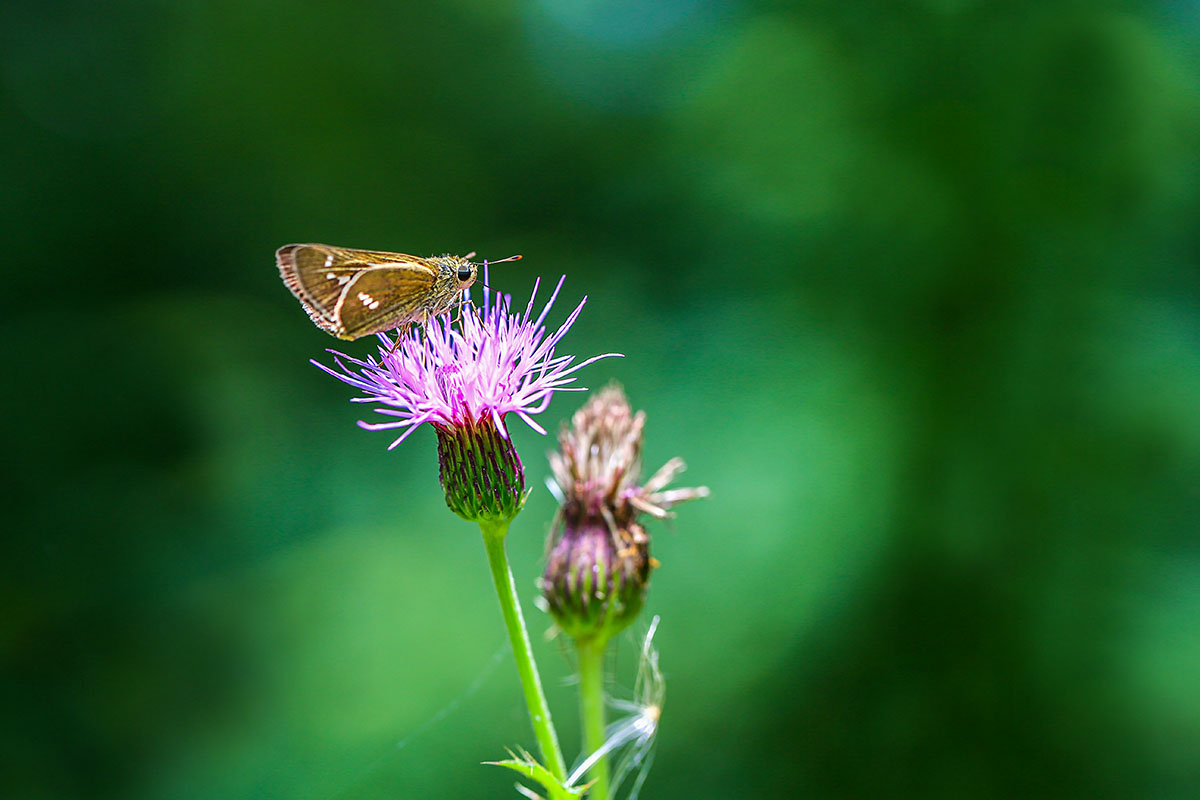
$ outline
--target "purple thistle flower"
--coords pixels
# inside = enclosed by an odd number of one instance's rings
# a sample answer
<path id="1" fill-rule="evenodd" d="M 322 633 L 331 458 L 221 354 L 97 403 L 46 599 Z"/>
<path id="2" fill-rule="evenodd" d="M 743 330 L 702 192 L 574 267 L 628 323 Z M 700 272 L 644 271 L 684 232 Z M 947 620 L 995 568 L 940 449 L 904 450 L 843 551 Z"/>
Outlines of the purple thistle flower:
<path id="1" fill-rule="evenodd" d="M 540 280 L 536 281 L 524 314 L 511 313 L 511 297 L 484 289 L 483 307 L 463 306 L 457 323 L 447 315 L 436 316 L 425 326 L 411 326 L 392 338 L 380 332 L 379 356 L 361 360 L 332 349 L 337 370 L 313 360 L 314 365 L 365 394 L 351 402 L 380 403 L 375 412 L 392 419 L 379 423 L 358 422 L 365 430 L 404 430 L 388 447 L 395 448 L 425 422 L 433 425 L 438 433 L 442 480 L 450 507 L 466 519 L 512 519 L 524 499 L 523 469 L 509 438 L 504 417 L 511 412 L 540 434 L 546 431 L 532 418 L 546 409 L 555 391 L 586 391 L 571 385 L 578 370 L 600 359 L 621 354 L 607 353 L 575 363 L 575 355 L 555 355 L 555 348 L 574 323 L 586 302 L 585 296 L 555 333 L 548 335 L 543 324 L 566 277 L 562 277 L 537 318 L 531 318 Z"/>

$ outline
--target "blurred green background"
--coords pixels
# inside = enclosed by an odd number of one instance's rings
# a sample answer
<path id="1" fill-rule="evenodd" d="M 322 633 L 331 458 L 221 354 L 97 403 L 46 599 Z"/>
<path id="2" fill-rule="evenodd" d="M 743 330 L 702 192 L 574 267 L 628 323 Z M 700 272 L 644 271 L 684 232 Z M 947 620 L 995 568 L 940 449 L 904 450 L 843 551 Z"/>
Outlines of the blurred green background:
<path id="1" fill-rule="evenodd" d="M 444 509 L 430 429 L 387 453 L 388 435 L 358 431 L 350 390 L 307 364 L 335 342 L 314 328 L 278 279 L 272 251 L 284 242 L 309 241 L 418 253 L 525 254 L 492 278 L 523 303 L 535 276 L 569 276 L 553 324 L 583 295 L 590 299 L 563 352 L 624 352 L 581 373 L 593 389 L 617 378 L 648 416 L 647 469 L 679 454 L 714 495 L 652 530 L 661 563 L 650 595 L 668 687 L 657 755 L 643 798 L 1196 797 L 1200 792 L 1200 392 L 1199 3 L 912 0 L 809 3 L 593 0 L 280 3 L 247 0 L 85 3 L 44 0 L 0 9 L 0 174 L 9 377 L 4 395 L 7 497 L 0 634 L 5 798 L 514 798 L 509 774 L 478 764 L 532 741 L 477 531 Z M 550 440 L 522 428 L 515 433 L 534 493 L 509 545 L 566 750 L 579 749 L 570 659 L 532 604 L 554 500 L 542 489 Z M 629 696 L 635 649 L 627 639 L 613 663 L 616 695 Z M 539 420 L 555 428 L 583 399 L 562 395 Z"/>

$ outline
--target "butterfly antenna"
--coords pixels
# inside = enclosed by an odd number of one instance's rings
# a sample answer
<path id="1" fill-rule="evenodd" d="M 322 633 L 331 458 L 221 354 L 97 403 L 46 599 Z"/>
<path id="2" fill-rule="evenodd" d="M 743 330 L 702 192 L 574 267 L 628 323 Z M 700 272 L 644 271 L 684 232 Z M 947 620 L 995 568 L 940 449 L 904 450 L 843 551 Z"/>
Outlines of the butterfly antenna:
<path id="1" fill-rule="evenodd" d="M 519 260 L 520 260 L 524 257 L 519 254 L 497 260 L 491 261 L 484 259 L 483 263 L 486 269 L 491 264 L 495 264 Z"/>

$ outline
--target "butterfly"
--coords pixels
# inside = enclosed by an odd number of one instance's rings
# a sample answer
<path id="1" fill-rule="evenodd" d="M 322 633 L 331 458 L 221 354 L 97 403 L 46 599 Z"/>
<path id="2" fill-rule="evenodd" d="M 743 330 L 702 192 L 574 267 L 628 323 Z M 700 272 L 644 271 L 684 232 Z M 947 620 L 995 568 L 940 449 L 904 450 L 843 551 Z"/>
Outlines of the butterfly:
<path id="1" fill-rule="evenodd" d="M 384 251 L 373 251 L 310 243 L 285 245 L 277 250 L 276 257 L 282 279 L 318 327 L 341 339 L 350 340 L 415 323 L 423 324 L 436 315 L 451 311 L 461 303 L 464 291 L 476 281 L 480 264 L 470 261 L 474 253 L 465 256 L 445 255 L 426 258 Z M 493 263 L 521 259 L 516 255 Z"/>

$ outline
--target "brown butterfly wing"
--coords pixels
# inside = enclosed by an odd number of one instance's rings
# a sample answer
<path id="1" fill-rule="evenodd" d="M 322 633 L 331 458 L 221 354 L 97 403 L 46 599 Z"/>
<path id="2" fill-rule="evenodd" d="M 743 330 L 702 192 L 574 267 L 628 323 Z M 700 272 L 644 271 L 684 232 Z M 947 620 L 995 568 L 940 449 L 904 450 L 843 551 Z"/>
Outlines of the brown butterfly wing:
<path id="1" fill-rule="evenodd" d="M 336 247 L 320 244 L 311 243 L 285 245 L 277 250 L 277 264 L 285 284 L 300 301 L 314 323 L 331 334 L 344 338 L 355 338 L 375 331 L 369 331 L 348 335 L 346 327 L 338 315 L 338 305 L 351 282 L 365 271 L 387 264 L 393 264 L 407 268 L 419 276 L 424 274 L 431 283 L 435 272 L 425 259 L 404 254 Z M 377 330 L 387 330 L 386 326 Z"/>
<path id="2" fill-rule="evenodd" d="M 434 292 L 434 272 L 407 264 L 396 264 L 387 266 L 376 266 L 362 272 L 346 285 L 335 311 L 336 316 L 342 327 L 341 338 L 353 339 L 395 328 L 419 320 L 430 302 Z"/>

